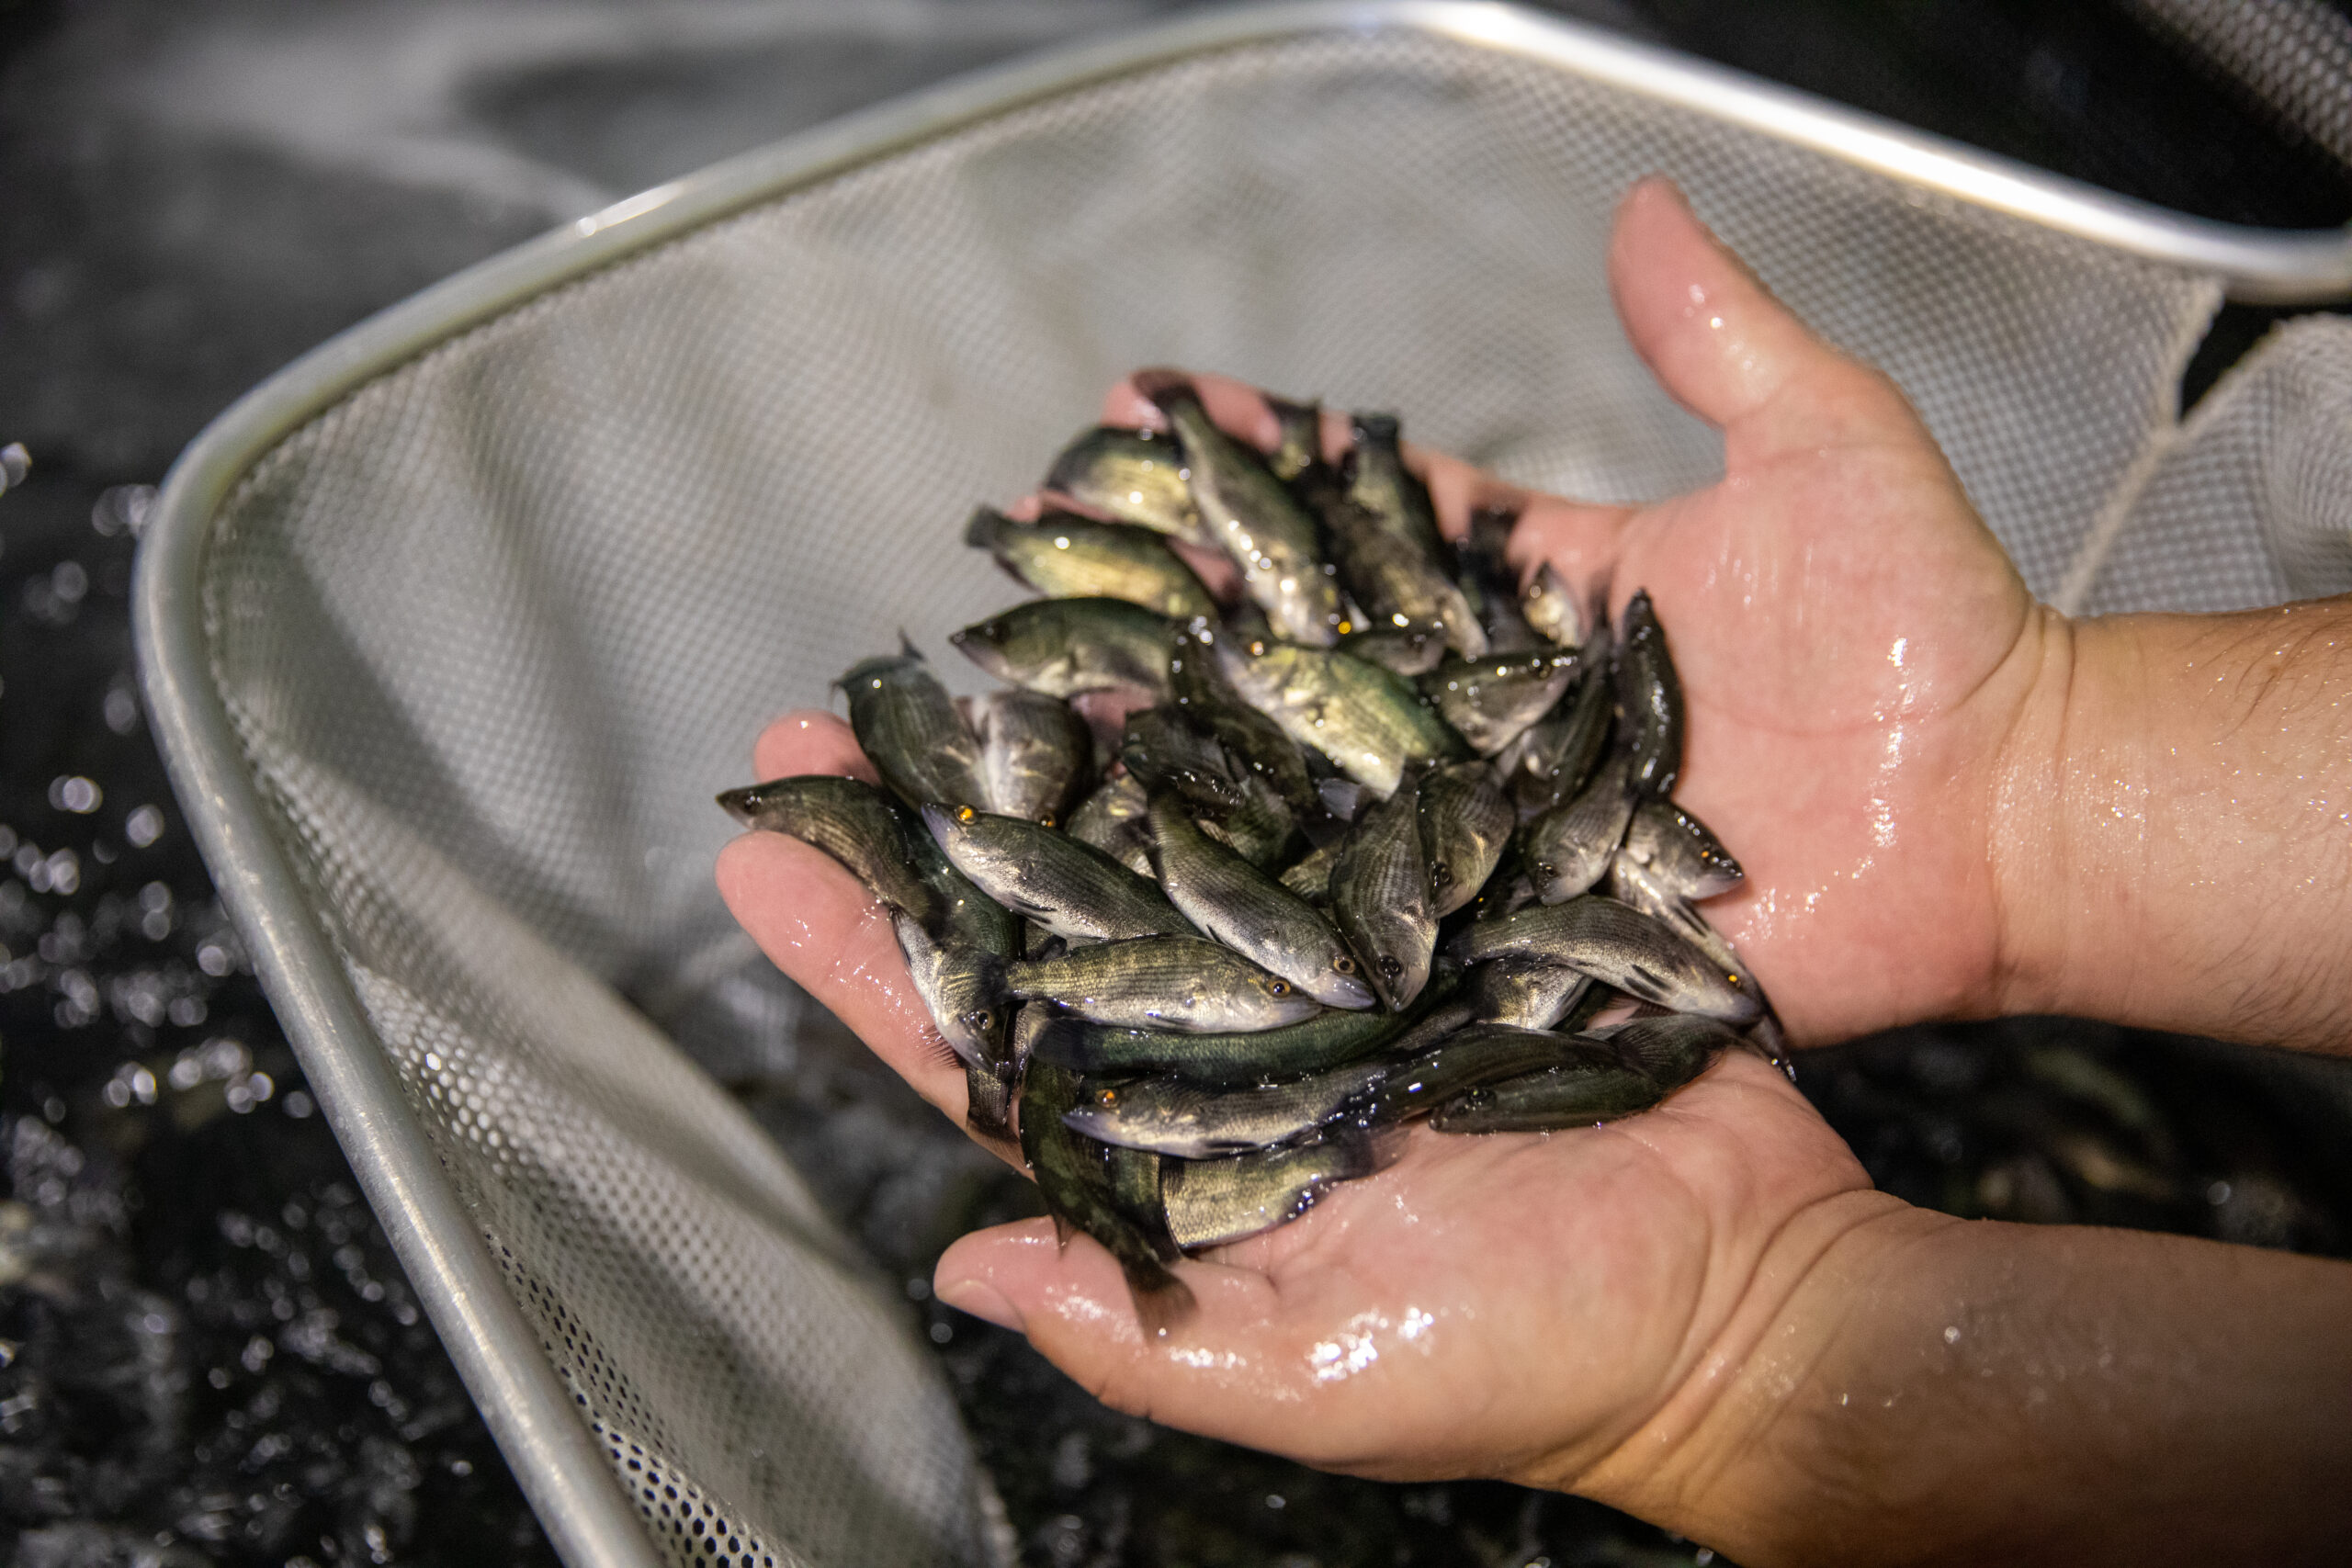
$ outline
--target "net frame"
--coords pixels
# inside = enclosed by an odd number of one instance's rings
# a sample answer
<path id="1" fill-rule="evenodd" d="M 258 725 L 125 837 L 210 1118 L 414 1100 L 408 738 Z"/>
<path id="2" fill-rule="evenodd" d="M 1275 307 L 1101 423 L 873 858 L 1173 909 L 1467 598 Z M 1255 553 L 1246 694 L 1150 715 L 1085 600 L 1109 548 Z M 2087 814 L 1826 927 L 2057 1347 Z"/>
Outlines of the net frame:
<path id="1" fill-rule="evenodd" d="M 2243 300 L 2291 303 L 2352 292 L 2352 243 L 2344 235 L 2255 231 L 2166 213 L 1648 46 L 1509 6 L 1410 0 L 1342 1 L 1194 17 L 945 85 L 639 196 L 460 275 L 312 352 L 234 406 L 191 446 L 168 477 L 140 557 L 136 610 L 142 682 L 177 795 L 332 1126 L 451 1354 L 560 1555 L 571 1564 L 654 1562 L 674 1548 L 650 1536 L 638 1500 L 616 1483 L 628 1462 L 581 1417 L 582 1398 L 556 1372 L 517 1297 L 530 1289 L 494 1254 L 410 1106 L 403 1071 L 379 1022 L 386 1001 L 361 998 L 264 795 L 215 679 L 201 581 L 230 499 L 286 441 L 367 384 L 579 279 L 740 214 L 1100 84 L 1170 70 L 1221 51 L 1315 37 L 1425 35 L 1491 51 L 1714 120 L 1903 183 L 1957 209 L 1996 214 L 2200 278 Z M 2068 599 L 2093 592 L 2099 558 L 2046 562 L 2042 577 Z"/>

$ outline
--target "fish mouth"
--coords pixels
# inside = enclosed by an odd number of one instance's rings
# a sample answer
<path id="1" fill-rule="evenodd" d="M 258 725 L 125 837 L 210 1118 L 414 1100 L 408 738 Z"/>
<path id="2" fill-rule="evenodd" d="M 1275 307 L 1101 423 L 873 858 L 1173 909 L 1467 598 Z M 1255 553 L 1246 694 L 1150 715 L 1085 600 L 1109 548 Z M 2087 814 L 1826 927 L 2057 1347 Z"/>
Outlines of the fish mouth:
<path id="1" fill-rule="evenodd" d="M 1367 1010 L 1374 1006 L 1378 999 L 1372 988 L 1359 976 L 1334 974 L 1319 976 L 1310 995 L 1326 1007 L 1354 1010 Z"/>

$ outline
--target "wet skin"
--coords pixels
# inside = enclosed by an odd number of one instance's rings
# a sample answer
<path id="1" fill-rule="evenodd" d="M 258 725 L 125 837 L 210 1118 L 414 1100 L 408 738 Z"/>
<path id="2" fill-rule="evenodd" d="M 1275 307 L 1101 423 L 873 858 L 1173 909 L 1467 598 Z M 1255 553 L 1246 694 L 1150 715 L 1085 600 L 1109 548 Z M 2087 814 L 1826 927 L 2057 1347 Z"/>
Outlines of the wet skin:
<path id="1" fill-rule="evenodd" d="M 1600 1496 L 1750 1562 L 2022 1560 L 2080 1553 L 2154 1561 L 2300 1545 L 2352 1519 L 2300 1506 L 2347 1457 L 2334 1413 L 2352 1395 L 2352 1354 L 2290 1356 L 2352 1314 L 2352 1269 L 2168 1237 L 1951 1222 L 1872 1191 L 1851 1153 L 1772 1068 L 1738 1052 L 1655 1111 L 1589 1131 L 1453 1138 L 1419 1131 L 1396 1167 L 1335 1191 L 1299 1223 L 1179 1266 L 1201 1309 L 1176 1335 L 1145 1338 L 1111 1257 L 1083 1238 L 1060 1250 L 1045 1221 L 966 1236 L 939 1265 L 941 1299 L 1026 1333 L 1045 1353 L 1114 1405 L 1328 1467 L 1389 1478 L 1495 1475 Z M 1447 458 L 1411 450 L 1454 537 L 1480 504 L 1521 508 L 1510 557 L 1524 572 L 1543 559 L 1616 607 L 1645 587 L 1670 633 L 1690 712 L 1679 798 L 1739 853 L 1747 881 L 1707 908 L 1805 1043 L 1927 1017 L 1993 1013 L 2076 998 L 2020 947 L 2034 852 L 2050 842 L 2046 794 L 2075 649 L 2069 622 L 2033 604 L 1909 410 L 1883 378 L 1823 348 L 1705 234 L 1668 186 L 1645 184 L 1621 210 L 1611 276 L 1631 339 L 1672 392 L 1726 433 L 1724 480 L 1645 509 L 1592 507 L 1514 491 Z M 761 946 L 933 1102 L 960 1121 L 966 1087 L 908 984 L 888 921 L 838 864 L 796 840 L 751 834 L 722 853 L 719 887 Z M 871 773 L 838 719 L 799 713 L 760 738 L 756 773 Z M 1223 428 L 1271 450 L 1279 424 L 1255 390 L 1204 375 L 1203 400 Z M 1157 423 L 1152 405 L 1123 386 L 1105 401 L 1106 423 Z M 2199 1444 L 2194 1483 L 2146 1457 Z M 1344 443 L 1344 416 L 1326 412 L 1326 452 Z"/>

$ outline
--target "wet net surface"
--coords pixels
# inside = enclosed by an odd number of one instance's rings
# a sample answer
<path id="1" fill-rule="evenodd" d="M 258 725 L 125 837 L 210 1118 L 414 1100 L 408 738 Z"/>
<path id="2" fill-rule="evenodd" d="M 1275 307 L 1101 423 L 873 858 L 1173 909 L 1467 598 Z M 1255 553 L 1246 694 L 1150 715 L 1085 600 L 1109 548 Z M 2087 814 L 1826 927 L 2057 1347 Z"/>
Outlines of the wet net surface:
<path id="1" fill-rule="evenodd" d="M 129 537 L 85 522 L 96 491 L 50 467 L 0 503 L 0 651 L 9 870 L 0 874 L 0 940 L 9 953 L 0 1007 L 0 1136 L 12 1206 L 0 1210 L 0 1556 L 40 1563 L 544 1561 L 544 1548 L 315 1114 L 224 929 L 155 769 L 129 686 L 121 595 Z M 967 1225 L 1026 1211 L 1026 1193 L 882 1075 L 838 1029 L 716 943 L 693 963 L 624 964 L 618 990 L 682 1043 L 805 1175 L 815 1209 L 858 1250 L 874 1299 L 936 1357 L 1024 1562 L 1690 1562 L 1698 1550 L 1587 1504 L 1487 1484 L 1392 1488 L 1323 1476 L 1105 1413 L 1011 1337 L 917 1299 L 938 1247 Z M 1890 1191 L 1967 1214 L 2131 1224 L 2341 1254 L 2352 1218 L 2328 1086 L 2254 1053 L 2030 1020 L 1976 1030 L 1913 1032 L 1809 1057 L 1805 1085 Z M 2266 181 L 2323 202 L 2334 186 L 2264 159 L 2207 203 L 2155 182 L 2194 178 L 2199 160 L 2145 164 L 2147 139 L 2113 135 L 2109 165 L 2075 170 L 2184 205 L 2272 221 L 2334 221 L 2277 209 Z M 2054 67 L 2025 72 L 2014 101 L 2116 127 L 2099 64 L 2058 48 Z M 2295 494 L 2310 467 L 2267 468 L 2234 435 L 2205 471 L 2237 495 Z M 1764 31 L 1796 39 L 1820 8 L 1792 6 Z M 1836 74 L 1852 54 L 1807 48 L 1802 72 Z M 732 776 L 747 731 L 708 736 Z M 1971 16 L 1972 39 L 2033 41 Z M 71 807 L 73 778 L 96 785 L 101 804 Z M 1762 64 L 1752 37 L 1713 51 Z M 943 517 L 957 517 L 980 483 L 963 479 Z M 1931 36 L 1948 6 L 1904 13 Z M 2279 578 L 2253 576 L 2241 591 L 2256 603 Z M 2232 559 L 2286 568 L 2235 541 Z M 225 397 L 268 363 L 264 357 L 218 389 Z"/>

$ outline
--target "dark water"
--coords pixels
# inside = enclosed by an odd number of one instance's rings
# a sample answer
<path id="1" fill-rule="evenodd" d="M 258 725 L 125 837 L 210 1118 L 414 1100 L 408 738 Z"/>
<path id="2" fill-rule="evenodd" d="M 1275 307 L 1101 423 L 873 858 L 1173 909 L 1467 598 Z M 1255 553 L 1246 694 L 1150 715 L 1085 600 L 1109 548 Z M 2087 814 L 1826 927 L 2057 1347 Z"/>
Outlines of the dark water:
<path id="1" fill-rule="evenodd" d="M 563 217 L 560 192 L 645 184 L 863 99 L 1098 23 L 1114 8 L 1073 4 L 995 31 L 944 18 L 935 37 L 861 35 L 847 6 L 808 48 L 787 39 L 699 64 L 691 51 L 514 62 L 422 114 L 444 132 L 538 158 L 541 182 L 403 181 L 299 142 L 205 130 L 173 67 L 208 43 L 302 27 L 365 51 L 382 4 L 0 2 L 0 437 L 34 446 L 35 477 L 0 500 L 0 1561 L 27 1564 L 544 1562 L 548 1551 L 354 1187 L 194 855 L 147 736 L 131 680 L 126 604 L 132 512 L 107 487 L 153 479 L 201 422 L 280 361 L 379 306 Z M 1030 1210 L 1026 1188 L 986 1162 L 875 1160 L 860 1140 L 929 1114 L 844 1039 L 793 1077 L 735 1086 L 804 1165 L 839 1220 L 907 1290 L 1002 1492 L 1028 1564 L 1689 1563 L 1697 1550 L 1590 1504 L 1490 1483 L 1391 1487 L 1325 1476 L 1108 1413 L 1010 1337 L 921 1300 L 932 1259 L 963 1228 Z M 2352 1234 L 2352 1145 L 2340 1074 L 2201 1043 L 2027 1020 L 1894 1035 L 1807 1057 L 1804 1084 L 1888 1190 L 1963 1214 L 2138 1225 L 2344 1255 Z M 1615 13 L 1683 46 L 2171 205 L 2248 221 L 2323 224 L 2352 215 L 2345 173 L 2220 75 L 2091 0 L 1741 6 L 1646 0 Z M 2206 386 L 2269 317 L 2229 311 L 2188 378 Z"/>

